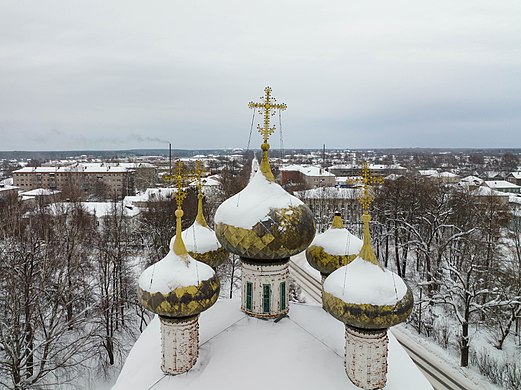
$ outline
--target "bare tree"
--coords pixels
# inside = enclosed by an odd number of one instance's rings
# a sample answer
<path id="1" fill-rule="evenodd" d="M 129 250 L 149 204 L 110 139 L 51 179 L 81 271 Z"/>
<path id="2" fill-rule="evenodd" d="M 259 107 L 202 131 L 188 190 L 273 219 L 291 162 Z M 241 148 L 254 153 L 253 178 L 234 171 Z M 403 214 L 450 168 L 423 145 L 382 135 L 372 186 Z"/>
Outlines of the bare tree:
<path id="1" fill-rule="evenodd" d="M 20 389 L 33 388 L 52 388 L 71 379 L 85 360 L 90 357 L 93 339 L 91 330 L 83 325 L 83 316 L 87 313 L 88 307 L 69 319 L 64 308 L 75 302 L 68 302 L 69 292 L 68 274 L 69 270 L 62 256 L 58 256 L 55 239 L 53 216 L 44 209 L 31 210 L 30 214 L 22 215 L 20 207 L 14 205 L 8 219 L 4 220 L 0 233 L 1 254 L 0 259 L 0 349 L 0 383 L 8 388 Z M 84 288 L 74 284 L 72 288 Z"/>
<path id="2" fill-rule="evenodd" d="M 122 356 L 125 350 L 121 340 L 125 332 L 130 332 L 129 321 L 135 314 L 134 308 L 137 304 L 135 293 L 136 286 L 135 281 L 135 273 L 130 263 L 134 237 L 131 220 L 127 215 L 126 210 L 120 202 L 113 201 L 110 211 L 104 216 L 95 240 L 96 255 L 95 268 L 95 276 L 96 322 L 99 326 L 100 348 L 106 353 L 100 354 L 102 366 L 115 364 L 117 356 Z"/>

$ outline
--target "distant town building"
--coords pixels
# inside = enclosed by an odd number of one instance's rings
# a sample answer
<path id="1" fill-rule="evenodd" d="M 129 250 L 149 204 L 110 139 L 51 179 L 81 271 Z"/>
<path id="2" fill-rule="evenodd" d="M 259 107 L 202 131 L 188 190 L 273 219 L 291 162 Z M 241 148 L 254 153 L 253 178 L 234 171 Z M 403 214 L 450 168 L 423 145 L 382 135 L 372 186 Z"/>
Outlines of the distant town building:
<path id="1" fill-rule="evenodd" d="M 9 186 L 1 185 L 0 186 L 0 201 L 4 201 L 14 196 L 15 198 L 18 194 L 19 187 L 18 189 L 18 187 L 7 185 Z"/>
<path id="2" fill-rule="evenodd" d="M 67 192 L 77 189 L 86 194 L 93 194 L 102 197 L 116 197 L 121 198 L 127 195 L 132 195 L 135 191 L 136 177 L 155 175 L 155 167 L 150 164 L 118 163 L 77 163 L 68 166 L 40 167 L 24 167 L 13 172 L 13 184 L 26 191 L 40 188 Z"/>
<path id="3" fill-rule="evenodd" d="M 517 194 L 521 193 L 521 186 L 517 185 L 505 180 L 499 180 L 495 181 L 485 181 L 484 184 L 485 185 L 490 188 L 494 190 L 503 192 L 508 193 L 512 193 Z"/>
<path id="4" fill-rule="evenodd" d="M 378 164 L 370 164 L 368 167 L 375 175 L 380 176 L 387 176 L 391 174 L 402 175 L 406 174 L 407 168 L 401 166 L 397 164 L 388 165 Z M 358 176 L 361 170 L 361 165 L 355 164 L 338 164 L 332 166 L 328 168 L 329 172 L 337 176 Z"/>
<path id="5" fill-rule="evenodd" d="M 484 201 L 487 201 L 491 199 L 497 200 L 500 204 L 507 205 L 509 202 L 509 195 L 505 193 L 491 188 L 484 184 L 471 191 L 472 195 L 480 198 Z"/>
<path id="6" fill-rule="evenodd" d="M 280 168 L 280 185 L 293 184 L 303 184 L 304 189 L 308 189 L 320 187 L 332 187 L 336 185 L 335 175 L 318 166 L 302 165 L 292 165 Z"/>
<path id="7" fill-rule="evenodd" d="M 519 186 L 521 186 L 521 172 L 513 172 L 508 175 L 507 174 L 506 180 L 510 182 Z"/>

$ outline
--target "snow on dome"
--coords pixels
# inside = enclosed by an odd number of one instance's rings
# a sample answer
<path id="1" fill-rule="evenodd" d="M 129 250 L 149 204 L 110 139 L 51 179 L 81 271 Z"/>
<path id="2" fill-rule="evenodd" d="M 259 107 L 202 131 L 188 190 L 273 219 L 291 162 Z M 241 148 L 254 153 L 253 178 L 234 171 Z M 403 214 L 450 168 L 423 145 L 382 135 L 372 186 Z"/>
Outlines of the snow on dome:
<path id="1" fill-rule="evenodd" d="M 413 305 L 413 298 L 411 290 L 399 276 L 359 256 L 355 260 L 331 273 L 324 282 L 323 289 L 323 297 L 324 307 L 331 315 L 344 323 L 353 327 L 364 329 L 384 329 L 405 321 L 411 313 Z"/>
<path id="2" fill-rule="evenodd" d="M 281 209 L 303 205 L 302 201 L 288 193 L 277 183 L 268 181 L 262 172 L 259 169 L 253 176 L 249 183 L 242 191 L 223 202 L 216 212 L 214 219 L 216 224 L 222 223 L 246 229 L 250 229 L 259 222 L 264 220 L 271 210 L 277 208 Z"/>
<path id="3" fill-rule="evenodd" d="M 182 239 L 188 251 L 201 254 L 219 249 L 222 247 L 217 239 L 214 231 L 207 226 L 203 226 L 196 221 L 191 226 L 182 232 Z M 175 234 L 170 241 L 170 246 L 172 249 L 175 239 Z"/>
<path id="4" fill-rule="evenodd" d="M 363 242 L 357 237 L 351 234 L 344 226 L 340 213 L 335 213 L 331 227 L 321 234 L 317 235 L 306 251 L 306 258 L 309 264 L 324 275 L 330 274 L 340 267 L 348 264 L 356 258 L 362 248 Z"/>
<path id="5" fill-rule="evenodd" d="M 337 256 L 356 255 L 358 254 L 362 246 L 362 240 L 352 234 L 345 228 L 335 228 L 331 227 L 321 234 L 317 235 L 309 247 L 314 246 L 323 248 L 326 253 Z"/>
<path id="6" fill-rule="evenodd" d="M 184 231 L 182 232 L 181 236 L 188 252 L 193 258 L 214 268 L 226 262 L 229 258 L 229 254 L 221 245 L 217 239 L 215 232 L 210 227 L 203 225 L 196 219 L 192 225 Z M 170 242 L 170 248 L 173 248 L 176 236 L 174 235 Z"/>
<path id="7" fill-rule="evenodd" d="M 347 303 L 355 304 L 388 305 L 394 305 L 405 297 L 408 289 L 402 278 L 392 272 L 357 257 L 355 260 L 333 272 L 324 282 L 324 290 L 329 293 Z"/>
<path id="8" fill-rule="evenodd" d="M 151 293 L 159 292 L 163 294 L 167 294 L 176 289 L 185 287 L 196 286 L 203 281 L 211 279 L 216 274 L 211 267 L 192 258 L 188 255 L 178 256 L 171 249 L 168 254 L 161 260 L 147 268 L 141 275 L 138 282 L 141 290 Z"/>
<path id="9" fill-rule="evenodd" d="M 188 253 L 178 255 L 171 249 L 164 258 L 143 271 L 138 281 L 138 300 L 145 308 L 162 316 L 175 318 L 192 316 L 200 313 L 214 304 L 218 297 L 220 289 L 220 282 L 213 269 L 209 266 L 192 258 Z"/>
<path id="10" fill-rule="evenodd" d="M 271 260 L 285 258 L 305 250 L 315 235 L 315 225 L 313 215 L 309 209 L 302 201 L 286 192 L 280 185 L 267 178 L 261 167 L 242 191 L 222 203 L 217 210 L 214 219 L 217 238 L 226 250 L 246 258 Z"/>

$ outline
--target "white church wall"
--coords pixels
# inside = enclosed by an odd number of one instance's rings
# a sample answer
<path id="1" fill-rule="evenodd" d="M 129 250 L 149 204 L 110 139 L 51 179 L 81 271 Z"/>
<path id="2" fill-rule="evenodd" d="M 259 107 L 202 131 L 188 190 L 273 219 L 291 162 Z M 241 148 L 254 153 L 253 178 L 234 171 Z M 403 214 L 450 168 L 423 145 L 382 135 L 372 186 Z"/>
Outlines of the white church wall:
<path id="1" fill-rule="evenodd" d="M 243 260 L 241 261 L 242 289 L 242 300 L 241 309 L 246 313 L 255 317 L 270 318 L 276 318 L 289 312 L 289 300 L 288 296 L 289 284 L 289 271 L 288 262 L 265 264 L 256 264 Z M 266 286 L 269 286 L 269 310 L 266 310 Z"/>
<path id="2" fill-rule="evenodd" d="M 161 343 L 161 350 L 162 361 L 161 368 L 163 372 L 173 375 L 183 373 L 191 369 L 197 360 L 199 351 L 199 333 L 198 314 L 196 316 L 180 319 L 160 317 Z"/>

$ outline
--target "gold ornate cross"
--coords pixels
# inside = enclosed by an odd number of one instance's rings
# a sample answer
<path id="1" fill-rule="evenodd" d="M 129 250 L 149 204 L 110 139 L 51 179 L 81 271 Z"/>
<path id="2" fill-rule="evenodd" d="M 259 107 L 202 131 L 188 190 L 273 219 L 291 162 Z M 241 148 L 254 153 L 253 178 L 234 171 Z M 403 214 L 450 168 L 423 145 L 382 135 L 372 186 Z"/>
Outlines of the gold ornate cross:
<path id="1" fill-rule="evenodd" d="M 183 163 L 179 159 L 176 164 L 177 166 L 176 184 L 177 186 L 176 198 L 177 208 L 180 209 L 182 208 L 182 204 L 187 195 L 187 193 L 183 188 L 183 186 L 185 178 L 183 175 Z"/>
<path id="2" fill-rule="evenodd" d="M 176 187 L 176 193 L 175 197 L 178 209 L 181 209 L 182 203 L 187 196 L 187 192 L 183 189 L 186 182 L 190 177 L 194 177 L 187 172 L 183 172 L 183 164 L 181 160 L 177 160 L 175 164 L 176 164 L 176 173 L 172 174 L 166 174 L 162 176 L 163 181 L 172 185 Z M 199 165 L 201 163 L 198 161 Z"/>
<path id="3" fill-rule="evenodd" d="M 286 109 L 287 105 L 283 103 L 279 104 L 276 103 L 276 99 L 271 96 L 271 89 L 269 86 L 264 89 L 265 95 L 261 99 L 261 103 L 250 102 L 247 107 L 254 109 L 259 108 L 260 113 L 264 115 L 264 127 L 258 126 L 258 131 L 263 135 L 264 143 L 267 143 L 269 137 L 275 130 L 275 125 L 270 129 L 270 114 L 272 115 L 275 113 L 271 111 L 277 109 L 282 111 Z"/>
<path id="4" fill-rule="evenodd" d="M 379 176 L 372 175 L 370 171 L 369 167 L 366 161 L 363 161 L 362 166 L 361 177 L 349 181 L 352 183 L 358 183 L 363 185 L 363 193 L 357 198 L 362 207 L 364 213 L 368 213 L 370 205 L 371 205 L 375 198 L 374 194 L 370 192 L 370 187 L 379 184 L 383 184 L 384 182 L 383 178 Z"/>

